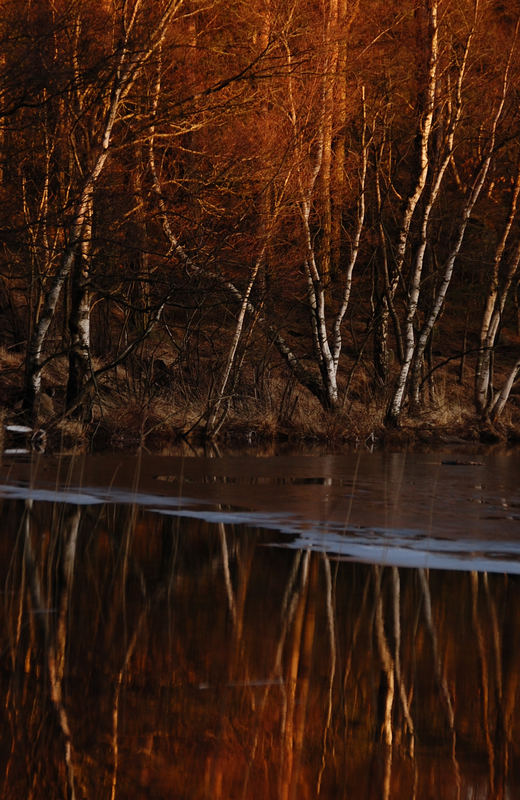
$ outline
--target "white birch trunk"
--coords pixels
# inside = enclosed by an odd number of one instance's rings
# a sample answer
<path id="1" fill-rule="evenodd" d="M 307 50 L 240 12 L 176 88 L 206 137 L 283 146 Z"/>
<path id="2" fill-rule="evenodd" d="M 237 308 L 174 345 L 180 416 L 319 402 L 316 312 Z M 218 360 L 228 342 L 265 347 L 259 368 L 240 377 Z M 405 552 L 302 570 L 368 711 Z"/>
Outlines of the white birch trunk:
<path id="1" fill-rule="evenodd" d="M 365 197 L 368 160 L 367 121 L 366 116 L 365 87 L 362 86 L 362 107 L 363 117 L 362 140 L 362 157 L 360 181 L 360 190 L 357 219 L 350 256 L 345 275 L 343 293 L 340 306 L 333 324 L 333 364 L 336 375 L 337 373 L 342 346 L 342 323 L 350 301 L 353 274 L 357 261 L 362 233 L 365 219 L 366 205 Z"/>
<path id="2" fill-rule="evenodd" d="M 313 337 L 313 345 L 316 361 L 320 371 L 322 384 L 321 401 L 325 408 L 335 408 L 338 403 L 337 373 L 327 331 L 326 316 L 326 292 L 328 288 L 328 274 L 319 269 L 310 223 L 310 215 L 315 188 L 323 166 L 323 158 L 327 145 L 326 114 L 322 119 L 316 138 L 317 150 L 310 177 L 306 183 L 300 167 L 298 167 L 298 175 L 300 198 L 300 210 L 306 254 L 304 265 L 307 282 L 307 291 Z M 297 113 L 293 97 L 291 79 L 289 83 L 290 114 L 294 132 L 295 141 L 299 140 Z M 290 52 L 288 58 L 290 65 Z"/>
<path id="3" fill-rule="evenodd" d="M 499 393 L 497 393 L 491 406 L 490 412 L 490 416 L 493 421 L 496 421 L 501 415 L 509 398 L 513 386 L 520 374 L 520 359 L 518 359 L 511 370 L 507 379 Z"/>
<path id="4" fill-rule="evenodd" d="M 82 241 L 79 245 L 77 254 L 71 274 L 71 307 L 69 319 L 69 330 L 71 338 L 69 356 L 69 371 L 67 389 L 67 407 L 71 407 L 78 398 L 86 383 L 90 368 L 90 307 L 89 278 L 90 270 L 89 263 L 91 255 L 92 217 L 92 203 L 84 225 Z"/>
<path id="5" fill-rule="evenodd" d="M 456 260 L 460 252 L 464 238 L 468 222 L 470 218 L 475 204 L 481 191 L 489 166 L 488 161 L 481 173 L 473 190 L 464 207 L 456 240 L 446 262 L 443 277 L 431 310 L 422 328 L 413 354 L 414 364 L 412 379 L 412 388 L 413 402 L 417 405 L 419 401 L 420 379 L 424 353 L 433 328 L 439 316 L 444 304 L 448 288 L 450 284 Z"/>
<path id="6" fill-rule="evenodd" d="M 434 114 L 437 78 L 438 41 L 437 0 L 427 0 L 428 26 L 428 61 L 425 111 L 420 123 L 419 175 L 414 189 L 409 198 L 404 216 L 398 244 L 396 262 L 396 277 L 394 281 L 393 293 L 401 274 L 413 214 L 425 187 L 429 164 L 428 150 Z M 398 378 L 397 385 L 387 411 L 386 422 L 396 426 L 400 415 L 415 346 L 414 322 L 420 294 L 422 267 L 423 262 L 421 256 L 416 260 L 411 279 L 408 296 L 404 338 L 404 358 Z"/>
<path id="7" fill-rule="evenodd" d="M 321 145 L 322 153 L 319 182 L 320 206 L 319 204 L 321 241 L 319 251 L 319 256 L 322 278 L 327 291 L 329 285 L 331 268 L 332 216 L 332 196 L 331 196 L 333 153 L 332 149 L 335 114 L 335 88 L 338 57 L 338 44 L 332 40 L 332 33 L 336 28 L 338 12 L 338 0 L 329 0 L 325 14 L 323 38 L 323 46 L 326 52 L 326 56 L 323 66 L 323 85 L 322 90 L 323 112 L 321 136 L 322 140 Z"/>
<path id="8" fill-rule="evenodd" d="M 265 242 L 261 250 L 251 271 L 246 289 L 243 295 L 235 330 L 223 373 L 215 400 L 206 425 L 206 432 L 209 437 L 216 435 L 224 419 L 224 415 L 219 422 L 218 418 L 228 383 L 235 360 L 236 354 L 241 337 L 248 305 L 253 287 L 264 258 L 267 242 Z"/>
<path id="9" fill-rule="evenodd" d="M 511 199 L 509 214 L 502 235 L 495 252 L 494 263 L 480 329 L 480 348 L 478 356 L 475 378 L 475 403 L 477 412 L 481 414 L 485 413 L 491 400 L 490 394 L 491 378 L 491 354 L 494 347 L 501 317 L 512 280 L 517 270 L 520 259 L 520 242 L 517 248 L 506 278 L 502 286 L 500 284 L 499 274 L 505 250 L 517 212 L 520 193 L 520 166 L 519 166 Z"/>

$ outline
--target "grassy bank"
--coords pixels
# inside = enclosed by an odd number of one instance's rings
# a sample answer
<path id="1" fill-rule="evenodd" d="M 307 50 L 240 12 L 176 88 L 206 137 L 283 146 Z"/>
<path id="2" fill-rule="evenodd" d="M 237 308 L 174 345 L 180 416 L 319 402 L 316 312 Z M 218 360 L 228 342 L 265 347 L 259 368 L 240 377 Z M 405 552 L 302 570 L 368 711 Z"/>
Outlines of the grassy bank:
<path id="1" fill-rule="evenodd" d="M 469 442 L 491 442 L 520 441 L 520 411 L 514 398 L 499 424 L 492 425 L 478 418 L 467 401 L 468 386 L 443 377 L 435 384 L 435 393 L 416 415 L 404 414 L 398 428 L 385 428 L 384 419 L 387 396 L 374 390 L 361 372 L 350 388 L 348 400 L 336 411 L 325 411 L 315 398 L 279 371 L 255 385 L 253 371 L 244 369 L 231 397 L 226 401 L 225 416 L 218 431 L 210 439 L 220 446 L 255 447 L 270 443 L 339 447 L 345 445 L 373 447 L 410 444 L 429 445 Z M 93 396 L 90 419 L 83 420 L 62 414 L 66 367 L 66 359 L 56 359 L 48 371 L 36 426 L 45 432 L 45 449 L 52 452 L 74 450 L 87 451 L 148 449 L 155 452 L 183 443 L 197 446 L 208 440 L 206 425 L 209 410 L 210 380 L 205 385 L 181 386 L 157 378 L 138 385 L 126 368 L 120 368 L 100 382 Z M 0 377 L 1 419 L 5 425 L 22 421 L 23 356 L 0 348 Z"/>

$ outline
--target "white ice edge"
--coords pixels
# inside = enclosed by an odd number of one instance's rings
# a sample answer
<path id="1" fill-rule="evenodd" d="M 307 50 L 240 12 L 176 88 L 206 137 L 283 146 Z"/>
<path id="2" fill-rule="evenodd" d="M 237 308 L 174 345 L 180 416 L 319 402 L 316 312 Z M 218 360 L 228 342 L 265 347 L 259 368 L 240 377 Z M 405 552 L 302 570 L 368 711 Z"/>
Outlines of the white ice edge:
<path id="1" fill-rule="evenodd" d="M 72 487 L 65 489 L 47 489 L 16 485 L 0 485 L 0 498 L 30 500 L 44 502 L 52 502 L 76 505 L 120 504 L 136 504 L 148 507 L 159 502 L 168 507 L 190 506 L 195 504 L 202 505 L 204 501 L 183 497 L 162 497 L 155 494 L 147 494 L 114 488 L 109 490 L 93 487 L 86 489 Z"/>
<path id="2" fill-rule="evenodd" d="M 223 511 L 213 508 L 199 508 L 205 505 L 214 505 L 215 501 L 181 497 L 167 497 L 115 489 L 106 490 L 90 487 L 88 491 L 72 487 L 66 491 L 0 484 L 0 497 L 80 505 L 119 504 L 139 504 L 153 512 L 171 516 L 199 519 L 212 523 L 240 524 L 279 532 L 296 538 L 282 542 L 271 542 L 269 546 L 319 551 L 344 560 L 403 567 L 442 569 L 520 574 L 520 544 L 514 541 L 502 540 L 436 538 L 425 530 L 384 527 L 359 527 L 342 525 L 336 522 L 307 519 L 290 513 L 241 511 Z"/>
<path id="3" fill-rule="evenodd" d="M 252 512 L 230 512 L 226 511 L 152 508 L 153 511 L 171 516 L 198 518 L 210 522 L 220 522 L 245 525 L 278 531 L 283 534 L 297 536 L 292 541 L 268 543 L 274 547 L 319 551 L 343 560 L 391 566 L 516 574 L 520 574 L 520 549 L 518 543 L 511 541 L 436 538 L 419 529 L 409 529 L 345 527 L 338 524 L 299 519 L 295 516 Z"/>
<path id="4" fill-rule="evenodd" d="M 441 551 L 438 546 L 440 540 L 430 540 L 434 549 L 430 550 L 426 548 L 419 550 L 412 547 L 402 547 L 388 540 L 384 543 L 358 544 L 347 537 L 341 548 L 331 548 L 323 544 L 316 546 L 297 539 L 286 543 L 274 543 L 270 546 L 294 549 L 307 549 L 320 551 L 340 560 L 409 568 L 440 569 L 463 571 L 520 574 L 520 561 L 516 560 L 520 554 L 516 552 L 513 559 L 498 558 L 486 553 L 486 545 L 493 545 L 497 543 L 479 542 L 479 552 L 462 550 L 455 552 L 451 550 Z"/>

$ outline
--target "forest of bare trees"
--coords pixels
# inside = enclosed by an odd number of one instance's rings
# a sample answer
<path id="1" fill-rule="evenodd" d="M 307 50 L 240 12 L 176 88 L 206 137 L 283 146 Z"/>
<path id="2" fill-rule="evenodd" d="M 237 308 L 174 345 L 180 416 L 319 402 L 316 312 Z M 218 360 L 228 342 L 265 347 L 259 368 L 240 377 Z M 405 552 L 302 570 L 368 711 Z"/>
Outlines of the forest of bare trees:
<path id="1" fill-rule="evenodd" d="M 214 436 L 239 417 L 252 429 L 298 426 L 309 433 L 328 428 L 343 436 L 419 424 L 457 423 L 475 430 L 518 427 L 517 378 L 520 374 L 518 276 L 520 260 L 519 3 L 493 0 L 368 0 L 248 0 L 40 0 L 3 0 L 0 27 L 0 405 L 31 423 L 78 419 L 84 424 L 125 411 L 124 425 L 150 430 L 159 425 Z"/>

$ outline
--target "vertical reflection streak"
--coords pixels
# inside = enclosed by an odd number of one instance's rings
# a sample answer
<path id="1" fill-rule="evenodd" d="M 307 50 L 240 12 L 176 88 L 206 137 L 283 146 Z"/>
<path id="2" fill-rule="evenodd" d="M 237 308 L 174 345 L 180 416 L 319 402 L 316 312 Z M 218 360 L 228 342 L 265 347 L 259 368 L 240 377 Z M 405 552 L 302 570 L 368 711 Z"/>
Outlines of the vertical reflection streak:
<path id="1" fill-rule="evenodd" d="M 480 694 L 481 698 L 482 720 L 488 756 L 489 768 L 489 778 L 490 792 L 494 794 L 495 788 L 495 761 L 493 744 L 491 738 L 489 715 L 489 675 L 483 631 L 479 616 L 478 606 L 479 586 L 479 576 L 477 572 L 473 571 L 470 578 L 471 582 L 472 606 L 472 621 L 476 637 L 479 657 L 481 688 Z"/>
<path id="2" fill-rule="evenodd" d="M 235 599 L 232 584 L 229 563 L 229 553 L 227 545 L 226 532 L 225 527 L 223 522 L 218 522 L 218 529 L 222 555 L 222 561 L 225 585 L 229 609 L 234 626 L 236 626 L 237 620 L 237 612 Z"/>
<path id="3" fill-rule="evenodd" d="M 498 704 L 502 704 L 503 690 L 502 670 L 501 657 L 501 652 L 502 646 L 495 599 L 491 594 L 488 577 L 488 572 L 482 573 L 482 579 L 491 620 L 493 636 L 493 647 L 495 664 L 496 678 L 496 691 Z"/>
<path id="4" fill-rule="evenodd" d="M 28 506 L 25 521 L 24 555 L 30 580 L 30 588 L 33 602 L 42 626 L 52 702 L 57 716 L 63 739 L 67 772 L 67 777 L 70 799 L 75 800 L 77 780 L 71 731 L 67 712 L 63 699 L 63 680 L 67 639 L 67 617 L 72 588 L 78 529 L 81 511 L 79 507 L 71 514 L 63 531 L 66 537 L 65 546 L 64 582 L 59 599 L 59 616 L 56 630 L 52 630 L 44 603 L 41 583 L 32 545 L 30 520 L 31 520 L 32 501 L 27 499 Z M 51 554 L 56 543 L 52 539 L 49 548 Z M 62 531 L 53 532 L 57 541 Z"/>
<path id="5" fill-rule="evenodd" d="M 293 591 L 302 559 L 302 551 L 296 551 L 294 557 L 281 604 L 280 618 L 282 623 L 275 653 L 274 663 L 259 705 L 258 720 L 251 750 L 251 755 L 246 769 L 242 791 L 242 799 L 246 798 L 246 794 L 249 783 L 251 767 L 255 758 L 262 728 L 267 700 L 271 691 L 271 684 L 280 678 L 280 685 L 282 693 L 283 707 L 281 726 L 281 731 L 284 731 L 287 708 L 287 694 L 285 685 L 282 680 L 282 662 L 283 652 L 288 632 L 293 621 L 298 603 L 298 591 Z"/>
<path id="6" fill-rule="evenodd" d="M 394 697 L 394 663 L 390 651 L 384 628 L 383 606 L 382 593 L 382 568 L 379 566 L 374 566 L 375 590 L 375 624 L 376 640 L 378 651 L 386 681 L 384 709 L 381 731 L 385 744 L 391 749 L 393 741 L 392 720 L 392 712 Z"/>
<path id="7" fill-rule="evenodd" d="M 348 680 L 351 674 L 353 657 L 361 630 L 367 605 L 372 578 L 371 571 L 367 570 L 359 613 L 356 614 L 350 645 L 348 649 L 346 661 L 343 676 L 344 715 L 345 721 L 345 728 L 348 729 L 349 719 L 349 712 L 347 704 L 348 692 Z"/>
<path id="8" fill-rule="evenodd" d="M 327 748 L 327 742 L 330 731 L 332 715 L 333 701 L 333 690 L 336 667 L 337 652 L 336 651 L 336 636 L 332 579 L 329 556 L 324 553 L 322 562 L 324 567 L 326 586 L 326 595 L 327 625 L 329 638 L 330 654 L 330 663 L 328 692 L 327 709 L 322 740 L 322 753 L 320 770 L 318 776 L 316 791 L 316 796 L 319 796 L 321 791 L 321 784 L 326 764 Z"/>
<path id="9" fill-rule="evenodd" d="M 111 786 L 111 800 L 115 800 L 117 790 L 117 786 L 119 765 L 119 715 L 121 690 L 124 676 L 127 670 L 143 626 L 150 611 L 150 604 L 147 603 L 142 610 L 134 630 L 127 647 L 123 661 L 116 678 L 114 696 L 112 710 L 112 742 L 113 764 Z"/>
<path id="10" fill-rule="evenodd" d="M 311 552 L 306 550 L 302 565 L 299 590 L 296 594 L 297 603 L 288 657 L 289 661 L 286 679 L 286 690 L 285 713 L 281 731 L 282 741 L 280 800 L 288 800 L 293 776 L 294 740 L 295 736 L 294 727 L 294 720 L 298 674 L 306 600 L 307 595 L 309 568 L 311 556 Z"/>
<path id="11" fill-rule="evenodd" d="M 381 728 L 381 734 L 385 745 L 383 790 L 382 795 L 383 800 L 388 800 L 390 793 L 392 762 L 393 731 L 392 726 L 392 713 L 395 689 L 394 674 L 394 662 L 391 655 L 384 629 L 382 590 L 382 568 L 374 565 L 375 593 L 375 627 L 377 647 L 385 679 L 385 696 L 383 718 Z"/>
<path id="12" fill-rule="evenodd" d="M 26 562 L 22 556 L 20 566 L 20 579 L 18 584 L 16 569 L 16 556 L 19 547 L 15 547 L 13 553 L 5 586 L 5 626 L 9 642 L 9 650 L 11 674 L 6 693 L 5 706 L 11 730 L 11 746 L 4 774 L 2 797 L 6 797 L 16 749 L 16 737 L 15 733 L 17 712 L 16 707 L 16 693 L 21 691 L 19 687 L 21 666 L 22 631 L 24 604 L 27 592 L 26 581 Z M 18 546 L 20 536 L 25 536 L 25 527 L 28 523 L 27 518 L 30 514 L 32 509 L 32 500 L 26 500 L 24 504 L 24 515 L 16 540 Z M 31 643 L 27 647 L 24 662 L 24 690 L 22 696 L 25 692 L 25 685 L 27 681 L 28 663 L 30 661 Z M 11 613 L 11 605 L 9 601 L 11 591 L 13 595 L 13 613 Z M 11 573 L 13 573 L 12 590 L 9 589 Z M 10 624 L 13 616 L 16 621 L 14 625 Z"/>
<path id="13" fill-rule="evenodd" d="M 310 559 L 309 570 L 309 577 L 306 596 L 302 644 L 298 675 L 298 682 L 299 686 L 298 699 L 295 710 L 294 739 L 294 754 L 290 796 L 293 800 L 297 800 L 299 793 L 299 784 L 304 737 L 306 728 L 308 700 L 311 680 L 316 620 L 317 585 L 318 580 L 319 564 L 317 554 L 313 554 Z"/>
<path id="14" fill-rule="evenodd" d="M 460 770 L 457 759 L 456 752 L 456 739 L 455 718 L 453 705 L 449 689 L 446 678 L 441 666 L 441 661 L 439 651 L 437 634 L 435 628 L 433 617 L 431 594 L 427 570 L 423 568 L 419 568 L 418 573 L 423 596 L 423 604 L 427 628 L 430 635 L 432 647 L 435 676 L 443 698 L 451 736 L 451 756 L 456 778 L 458 792 L 460 793 Z"/>
<path id="15" fill-rule="evenodd" d="M 398 685 L 399 693 L 407 728 L 410 738 L 409 748 L 411 757 L 414 758 L 415 742 L 415 732 L 407 695 L 402 675 L 401 664 L 401 628 L 400 619 L 401 615 L 400 606 L 400 579 L 397 567 L 392 567 L 393 607 L 395 656 L 394 663 L 396 680 Z"/>

